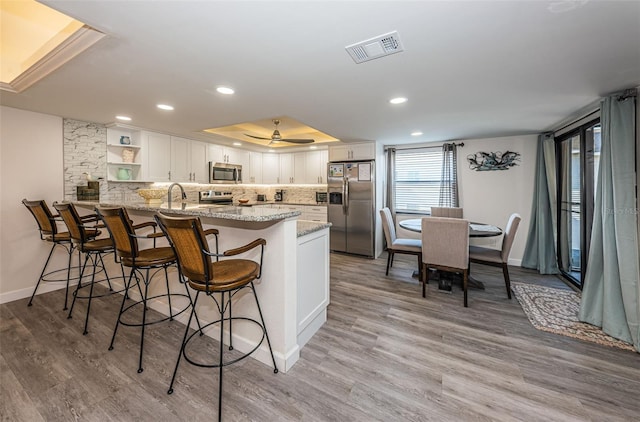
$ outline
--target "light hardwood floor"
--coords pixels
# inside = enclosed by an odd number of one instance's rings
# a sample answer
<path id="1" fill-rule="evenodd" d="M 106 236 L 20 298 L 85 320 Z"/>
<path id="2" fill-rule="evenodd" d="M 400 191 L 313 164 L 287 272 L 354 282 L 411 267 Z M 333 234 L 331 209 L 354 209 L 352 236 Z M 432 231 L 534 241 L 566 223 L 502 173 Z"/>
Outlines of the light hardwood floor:
<path id="1" fill-rule="evenodd" d="M 471 272 L 488 286 L 485 291 L 469 291 L 469 308 L 463 308 L 461 289 L 454 287 L 452 294 L 438 293 L 432 284 L 423 300 L 418 283 L 410 277 L 416 263 L 413 257 L 398 255 L 388 277 L 384 276 L 386 254 L 376 260 L 331 254 L 331 302 L 328 321 L 302 350 L 300 360 L 289 372 L 276 374 L 268 367 L 250 358 L 225 369 L 222 418 L 226 421 L 484 421 L 495 420 L 552 421 L 631 421 L 640 419 L 640 354 L 585 342 L 536 330 L 531 326 L 516 299 L 507 300 L 500 268 L 473 266 Z M 85 302 L 78 303 L 72 320 L 61 310 L 64 290 L 39 295 L 28 309 L 27 299 L 0 305 L 0 417 L 6 421 L 196 421 L 217 419 L 217 372 L 182 363 L 173 396 L 166 393 L 184 327 L 178 322 L 148 326 L 144 373 L 136 374 L 139 331 L 121 326 L 114 351 L 107 351 L 119 303 L 117 296 L 94 301 L 88 336 L 81 335 Z M 512 280 L 567 288 L 560 280 L 513 267 Z M 217 342 L 203 336 L 201 352 L 215 353 Z"/>

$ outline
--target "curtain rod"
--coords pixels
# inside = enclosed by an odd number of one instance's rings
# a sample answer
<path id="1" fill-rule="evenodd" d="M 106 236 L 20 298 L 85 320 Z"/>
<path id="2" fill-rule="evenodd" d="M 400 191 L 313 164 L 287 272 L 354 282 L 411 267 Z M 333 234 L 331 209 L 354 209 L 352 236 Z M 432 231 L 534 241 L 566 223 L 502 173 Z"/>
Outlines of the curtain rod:
<path id="1" fill-rule="evenodd" d="M 556 133 L 561 131 L 573 125 L 577 122 L 587 118 L 592 115 L 596 114 L 600 112 L 600 111 L 599 107 L 598 109 L 591 112 L 574 120 L 562 127 L 545 133 Z"/>
<path id="2" fill-rule="evenodd" d="M 637 95 L 637 90 L 634 88 L 630 89 L 628 89 L 626 90 L 615 98 L 619 101 L 625 100 L 632 97 L 636 97 Z"/>
<path id="3" fill-rule="evenodd" d="M 385 150 L 393 148 L 397 150 L 405 150 L 418 149 L 439 148 L 446 144 L 452 143 L 457 146 L 462 147 L 464 147 L 464 142 L 457 143 L 453 142 L 445 142 L 439 145 L 427 146 L 409 146 L 405 147 L 401 146 L 392 146 L 394 145 L 386 146 L 384 148 Z"/>

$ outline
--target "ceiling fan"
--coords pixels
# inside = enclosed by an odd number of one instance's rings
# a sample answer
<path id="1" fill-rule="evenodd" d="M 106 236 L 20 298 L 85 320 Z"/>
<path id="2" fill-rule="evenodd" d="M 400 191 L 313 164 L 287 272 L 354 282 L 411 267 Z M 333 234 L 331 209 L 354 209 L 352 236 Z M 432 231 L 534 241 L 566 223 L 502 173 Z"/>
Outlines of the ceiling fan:
<path id="1" fill-rule="evenodd" d="M 315 139 L 300 139 L 282 138 L 282 137 L 278 129 L 278 125 L 280 124 L 280 120 L 274 118 L 273 122 L 275 126 L 275 129 L 273 133 L 270 138 L 256 136 L 244 133 L 245 135 L 256 139 L 265 140 L 270 140 L 269 145 L 273 143 L 285 142 L 289 143 L 298 144 L 306 144 L 313 143 Z"/>

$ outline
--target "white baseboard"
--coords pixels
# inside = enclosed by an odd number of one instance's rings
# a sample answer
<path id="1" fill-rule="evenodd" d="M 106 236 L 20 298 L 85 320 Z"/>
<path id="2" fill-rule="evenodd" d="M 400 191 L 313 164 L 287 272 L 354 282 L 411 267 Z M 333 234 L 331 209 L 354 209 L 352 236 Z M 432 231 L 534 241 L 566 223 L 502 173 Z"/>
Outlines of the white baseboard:
<path id="1" fill-rule="evenodd" d="M 3 304 L 30 297 L 33 292 L 34 286 L 29 287 L 0 294 L 0 304 Z M 36 297 L 42 294 L 50 292 L 57 290 L 64 289 L 66 285 L 66 280 L 64 281 L 57 281 L 41 282 L 37 292 Z M 78 283 L 75 281 L 71 281 L 69 286 L 74 286 Z"/>

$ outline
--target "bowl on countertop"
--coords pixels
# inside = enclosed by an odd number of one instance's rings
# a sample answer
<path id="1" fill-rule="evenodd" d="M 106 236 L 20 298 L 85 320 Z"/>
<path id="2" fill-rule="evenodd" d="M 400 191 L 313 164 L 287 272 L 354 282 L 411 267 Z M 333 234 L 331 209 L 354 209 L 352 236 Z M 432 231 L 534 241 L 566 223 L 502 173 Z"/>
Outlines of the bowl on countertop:
<path id="1" fill-rule="evenodd" d="M 246 204 L 250 201 L 247 199 L 240 199 L 237 201 L 241 204 Z"/>
<path id="2" fill-rule="evenodd" d="M 138 189 L 137 191 L 138 195 L 145 199 L 146 204 L 161 204 L 165 195 L 167 195 L 167 191 L 163 189 L 156 189 L 150 188 L 148 189 Z"/>

